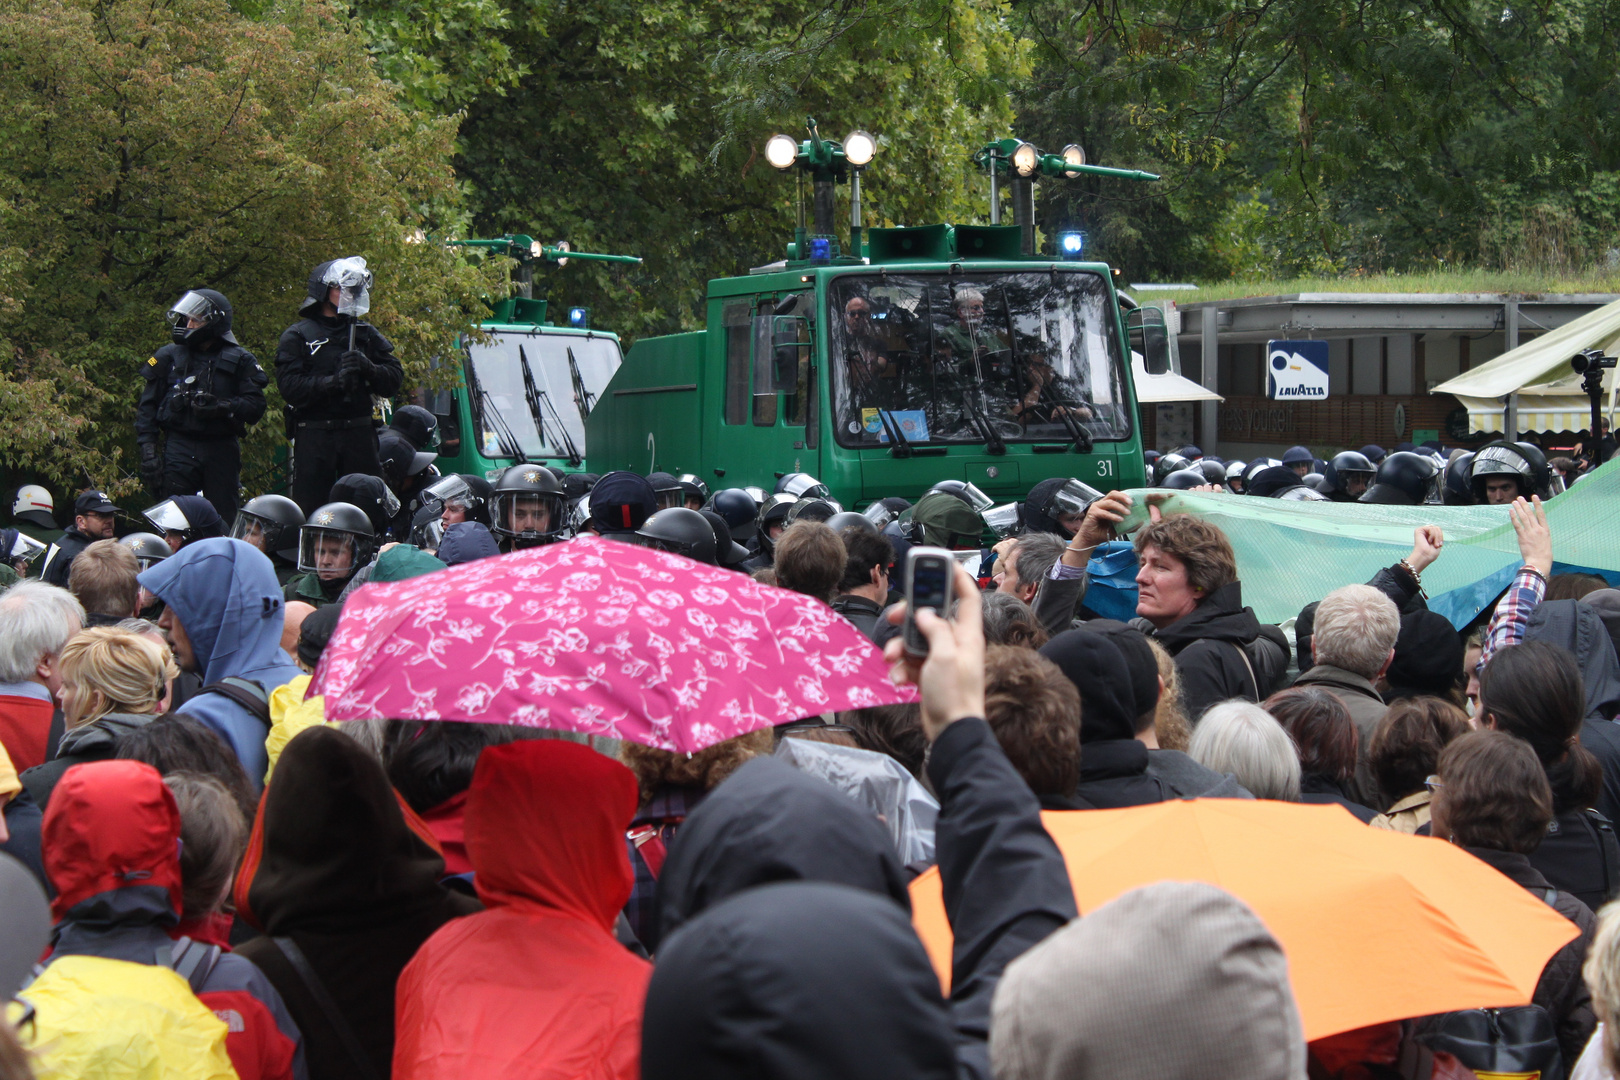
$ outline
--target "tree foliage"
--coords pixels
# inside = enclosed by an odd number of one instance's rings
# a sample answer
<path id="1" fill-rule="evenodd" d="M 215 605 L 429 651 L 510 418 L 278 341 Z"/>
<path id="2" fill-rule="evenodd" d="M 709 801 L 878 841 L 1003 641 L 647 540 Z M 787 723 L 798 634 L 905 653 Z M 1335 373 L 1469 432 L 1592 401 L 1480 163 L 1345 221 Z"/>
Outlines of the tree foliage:
<path id="1" fill-rule="evenodd" d="M 779 129 L 802 137 L 804 116 L 814 115 L 831 138 L 861 126 L 879 135 L 882 149 L 862 184 L 868 224 L 907 224 L 981 218 L 987 205 L 984 182 L 973 174 L 968 158 L 983 140 L 1005 134 L 1012 124 L 1010 86 L 1027 72 L 1022 46 L 1007 27 L 1007 10 L 992 0 L 826 2 L 789 0 L 761 5 L 699 0 L 592 0 L 531 9 L 509 34 L 511 52 L 526 58 L 530 71 L 510 94 L 486 93 L 469 107 L 456 162 L 482 235 L 515 232 L 568 241 L 583 249 L 642 255 L 646 263 L 633 270 L 573 263 L 536 288 L 559 300 L 592 304 L 598 321 L 632 337 L 697 326 L 706 281 L 780 258 L 793 229 L 794 180 L 768 167 L 759 153 L 768 134 Z M 847 211 L 840 187 L 839 232 L 847 234 Z"/>
<path id="2" fill-rule="evenodd" d="M 1620 142 L 1616 138 L 1617 76 L 1612 56 L 1620 12 L 1613 0 L 1556 0 L 1524 6 L 1479 0 L 1263 0 L 1197 0 L 1173 5 L 1031 0 L 1019 6 L 1019 30 L 1037 44 L 1036 75 L 1021 102 L 1021 116 L 1035 125 L 1089 127 L 1100 148 L 1164 167 L 1169 181 L 1148 207 L 1122 214 L 1111 191 L 1052 192 L 1047 213 L 1096 225 L 1101 236 L 1147 270 L 1206 277 L 1487 263 L 1521 265 L 1527 255 L 1560 267 L 1600 256 L 1617 241 L 1615 213 L 1603 200 L 1620 168 Z M 1152 245 L 1141 246 L 1143 224 L 1152 230 Z"/>
<path id="3" fill-rule="evenodd" d="M 89 481 L 133 494 L 128 467 L 140 365 L 167 337 L 161 314 L 188 287 L 212 286 L 226 292 L 237 311 L 237 336 L 269 367 L 280 331 L 293 320 L 311 265 L 336 255 L 365 254 L 377 272 L 375 313 L 417 378 L 477 315 L 486 277 L 438 245 L 410 243 L 413 233 L 455 225 L 457 192 L 449 163 L 456 123 L 402 108 L 345 16 L 323 4 L 296 5 L 254 21 L 215 0 L 0 0 L 0 145 L 0 209 L 5 227 L 0 262 L 0 443 L 7 465 L 73 488 Z M 246 472 L 261 486 L 282 431 L 274 397 L 272 412 L 254 431 Z"/>

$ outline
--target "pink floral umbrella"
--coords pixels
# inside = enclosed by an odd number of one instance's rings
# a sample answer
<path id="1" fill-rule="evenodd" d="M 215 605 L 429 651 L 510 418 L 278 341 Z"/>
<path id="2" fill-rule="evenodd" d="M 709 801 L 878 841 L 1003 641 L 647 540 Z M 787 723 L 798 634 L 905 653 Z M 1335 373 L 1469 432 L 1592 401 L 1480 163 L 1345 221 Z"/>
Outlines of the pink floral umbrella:
<path id="1" fill-rule="evenodd" d="M 366 585 L 351 595 L 308 691 L 324 695 L 328 720 L 387 718 L 503 723 L 619 738 L 678 752 L 692 752 L 747 732 L 821 713 L 915 700 L 914 690 L 892 685 L 879 650 L 850 623 L 814 599 L 672 554 L 594 537 L 483 560 L 395 583 Z"/>

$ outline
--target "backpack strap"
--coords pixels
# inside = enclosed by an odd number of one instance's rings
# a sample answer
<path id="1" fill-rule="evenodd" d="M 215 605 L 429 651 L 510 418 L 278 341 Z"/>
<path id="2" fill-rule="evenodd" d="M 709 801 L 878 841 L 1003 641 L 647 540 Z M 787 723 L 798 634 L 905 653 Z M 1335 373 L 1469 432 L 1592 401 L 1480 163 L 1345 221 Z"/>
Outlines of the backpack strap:
<path id="1" fill-rule="evenodd" d="M 271 723 L 269 708 L 268 694 L 258 682 L 232 676 L 202 687 L 197 696 L 210 693 L 224 696 L 240 706 L 268 727 Z"/>
<path id="2" fill-rule="evenodd" d="M 1253 701 L 1257 703 L 1260 697 L 1260 690 L 1256 673 L 1245 647 L 1237 642 L 1232 642 L 1243 662 L 1244 666 L 1247 670 L 1254 690 L 1254 696 Z"/>
<path id="3" fill-rule="evenodd" d="M 205 946 L 187 937 L 181 937 L 168 947 L 158 946 L 157 959 L 160 966 L 168 967 L 187 980 L 193 994 L 200 994 L 223 952 L 220 945 Z"/>
<path id="4" fill-rule="evenodd" d="M 654 880 L 658 879 L 667 854 L 667 848 L 662 836 L 662 829 L 658 826 L 649 824 L 632 829 L 627 833 L 627 837 L 645 863 Z"/>
<path id="5" fill-rule="evenodd" d="M 293 939 L 284 935 L 270 938 L 284 956 L 335 1032 L 356 1069 L 355 1075 L 364 1080 L 382 1080 L 355 1033 L 326 987 Z"/>

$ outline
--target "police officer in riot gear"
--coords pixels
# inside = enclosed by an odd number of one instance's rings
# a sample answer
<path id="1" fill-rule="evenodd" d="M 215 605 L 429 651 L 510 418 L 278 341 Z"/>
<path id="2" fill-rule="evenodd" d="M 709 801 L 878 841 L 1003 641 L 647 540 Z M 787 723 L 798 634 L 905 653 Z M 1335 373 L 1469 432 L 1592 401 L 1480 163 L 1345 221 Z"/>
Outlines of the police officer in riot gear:
<path id="1" fill-rule="evenodd" d="M 563 495 L 560 483 L 550 471 L 538 465 L 524 464 L 507 468 L 495 485 L 491 505 L 491 530 L 499 540 L 503 553 L 550 543 L 561 537 L 565 526 Z"/>
<path id="2" fill-rule="evenodd" d="M 187 291 L 166 314 L 173 340 L 142 364 L 143 383 L 135 423 L 143 479 L 157 497 L 202 493 L 224 521 L 233 519 L 237 508 L 240 482 L 240 437 L 265 414 L 266 404 L 263 391 L 269 379 L 254 356 L 239 344 L 231 331 L 232 309 L 225 295 L 209 288 Z"/>
<path id="3" fill-rule="evenodd" d="M 404 375 L 391 343 L 376 328 L 357 320 L 369 307 L 369 276 L 359 258 L 324 261 L 313 270 L 308 281 L 308 296 L 299 308 L 302 319 L 281 334 L 276 359 L 277 383 L 291 410 L 289 429 L 294 442 L 294 470 L 291 495 L 307 515 L 325 503 L 336 479 L 354 473 L 382 476 L 373 418 L 373 394 L 387 399 L 399 391 Z"/>
<path id="4" fill-rule="evenodd" d="M 298 569 L 304 574 L 288 581 L 282 590 L 286 601 L 303 601 L 318 608 L 338 601 L 346 585 L 362 567 L 369 563 L 376 550 L 376 534 L 371 518 L 360 507 L 337 500 L 319 507 L 310 515 L 299 533 Z"/>
<path id="5" fill-rule="evenodd" d="M 264 494 L 250 500 L 238 513 L 229 533 L 230 538 L 243 540 L 262 551 L 276 567 L 278 579 L 284 584 L 291 577 L 298 558 L 299 533 L 305 522 L 305 515 L 291 499 L 277 494 Z"/>
<path id="6" fill-rule="evenodd" d="M 1542 452 L 1532 444 L 1500 440 L 1482 447 L 1474 456 L 1468 474 L 1475 502 L 1490 505 L 1506 505 L 1521 497 L 1528 499 L 1536 495 L 1544 499 L 1551 498 L 1551 471 Z"/>
<path id="7" fill-rule="evenodd" d="M 637 533 L 650 547 L 684 556 L 711 565 L 718 565 L 718 545 L 714 528 L 704 516 L 697 511 L 678 506 L 661 509 L 645 521 Z"/>

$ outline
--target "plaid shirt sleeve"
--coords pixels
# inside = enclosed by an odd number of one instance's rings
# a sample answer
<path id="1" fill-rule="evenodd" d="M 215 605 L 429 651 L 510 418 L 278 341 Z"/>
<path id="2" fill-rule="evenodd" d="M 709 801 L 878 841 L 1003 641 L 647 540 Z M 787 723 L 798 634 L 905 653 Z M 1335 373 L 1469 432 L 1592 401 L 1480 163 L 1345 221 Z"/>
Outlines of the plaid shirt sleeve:
<path id="1" fill-rule="evenodd" d="M 1476 671 L 1482 670 L 1488 661 L 1500 650 L 1522 643 L 1530 614 L 1544 599 L 1547 584 L 1545 579 L 1538 571 L 1527 565 L 1520 569 L 1503 598 L 1497 606 L 1489 625 Z"/>

